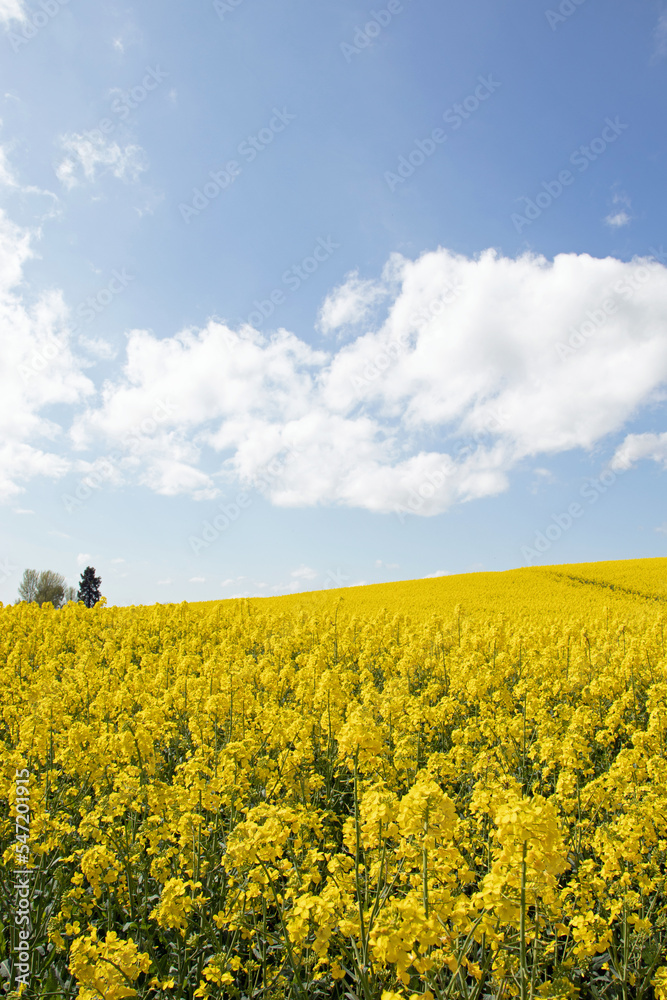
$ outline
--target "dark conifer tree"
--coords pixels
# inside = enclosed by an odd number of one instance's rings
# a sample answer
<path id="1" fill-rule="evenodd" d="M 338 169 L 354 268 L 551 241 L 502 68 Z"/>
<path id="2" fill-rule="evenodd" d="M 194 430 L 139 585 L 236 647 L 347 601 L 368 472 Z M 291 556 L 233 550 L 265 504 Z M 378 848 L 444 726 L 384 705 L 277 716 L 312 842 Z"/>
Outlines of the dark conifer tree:
<path id="1" fill-rule="evenodd" d="M 87 567 L 81 576 L 78 594 L 78 600 L 84 603 L 87 608 L 91 608 L 100 600 L 101 596 L 100 590 L 101 578 L 95 576 L 95 569 L 92 567 Z"/>

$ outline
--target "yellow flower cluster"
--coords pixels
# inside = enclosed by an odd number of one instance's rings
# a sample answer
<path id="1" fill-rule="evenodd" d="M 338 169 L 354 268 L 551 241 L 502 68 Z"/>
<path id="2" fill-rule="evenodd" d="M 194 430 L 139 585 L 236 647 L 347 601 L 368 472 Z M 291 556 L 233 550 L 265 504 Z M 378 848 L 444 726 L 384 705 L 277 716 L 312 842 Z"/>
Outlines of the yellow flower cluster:
<path id="1" fill-rule="evenodd" d="M 1 960 L 8 958 L 16 861 L 16 771 L 29 773 L 32 989 L 90 1000 L 161 997 L 194 998 L 362 997 L 366 1000 L 614 997 L 667 1000 L 667 654 L 664 647 L 667 559 L 653 559 L 480 574 L 278 598 L 132 608 L 0 606 L 0 820 Z"/>

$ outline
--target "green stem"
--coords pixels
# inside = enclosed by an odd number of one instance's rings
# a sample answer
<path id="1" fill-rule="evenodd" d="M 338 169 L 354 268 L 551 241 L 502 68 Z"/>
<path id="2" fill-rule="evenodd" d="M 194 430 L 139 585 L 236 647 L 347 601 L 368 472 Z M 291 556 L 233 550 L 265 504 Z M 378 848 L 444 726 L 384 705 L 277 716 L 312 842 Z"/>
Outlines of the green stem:
<path id="1" fill-rule="evenodd" d="M 527 987 L 528 983 L 526 957 L 526 939 L 525 935 L 526 913 L 526 865 L 527 841 L 523 841 L 522 850 L 521 881 L 520 918 L 520 980 L 521 984 L 520 989 L 520 994 L 521 1000 L 527 1000 Z"/>

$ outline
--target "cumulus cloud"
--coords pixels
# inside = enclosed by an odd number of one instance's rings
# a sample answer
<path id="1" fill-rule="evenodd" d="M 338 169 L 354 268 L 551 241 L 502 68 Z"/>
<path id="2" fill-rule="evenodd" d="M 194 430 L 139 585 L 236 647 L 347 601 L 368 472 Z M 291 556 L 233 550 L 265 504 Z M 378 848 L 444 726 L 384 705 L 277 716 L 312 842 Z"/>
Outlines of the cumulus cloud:
<path id="1" fill-rule="evenodd" d="M 67 327 L 67 310 L 60 292 L 48 291 L 29 304 L 24 301 L 21 288 L 24 267 L 33 254 L 31 245 L 36 235 L 13 224 L 0 209 L 0 338 L 2 361 L 0 368 L 0 500 L 6 500 L 24 492 L 24 482 L 35 476 L 62 477 L 71 465 L 62 454 L 62 428 L 45 414 L 55 404 L 75 405 L 94 392 L 92 382 L 81 372 L 79 363 L 71 352 Z"/>
<path id="2" fill-rule="evenodd" d="M 127 183 L 134 183 L 147 168 L 145 153 L 141 147 L 131 142 L 123 146 L 96 130 L 89 133 L 70 133 L 61 137 L 61 144 L 67 155 L 56 168 L 56 176 L 66 188 L 70 189 L 80 183 L 81 174 L 89 183 L 95 180 L 99 172 L 110 173 L 116 178 Z"/>
<path id="3" fill-rule="evenodd" d="M 439 249 L 412 260 L 394 254 L 381 276 L 384 315 L 350 342 L 322 351 L 284 329 L 266 336 L 246 325 L 236 331 L 217 321 L 160 338 L 145 330 L 129 330 L 123 362 L 97 391 L 69 347 L 66 307 L 59 292 L 50 291 L 28 306 L 20 287 L 33 236 L 0 216 L 0 351 L 0 499 L 15 498 L 32 475 L 58 476 L 86 467 L 91 456 L 113 455 L 113 483 L 133 481 L 165 496 L 187 495 L 207 501 L 232 488 L 257 488 L 276 506 L 344 505 L 373 511 L 435 515 L 455 504 L 504 492 L 517 465 L 573 449 L 591 449 L 638 417 L 641 407 L 659 402 L 667 376 L 667 268 L 648 260 L 623 261 L 564 253 L 551 262 L 540 256 L 503 257 L 490 249 L 473 259 Z M 614 462 L 631 464 L 644 456 L 664 462 L 665 435 L 631 435 L 618 450 Z M 334 294 L 341 302 L 358 296 L 361 279 L 354 273 Z"/>
<path id="4" fill-rule="evenodd" d="M 161 340 L 141 329 L 130 332 L 122 377 L 103 386 L 100 405 L 86 410 L 71 430 L 81 446 L 98 435 L 121 442 L 134 426 L 154 426 L 134 449 L 146 484 L 160 492 L 210 495 L 222 479 L 260 486 L 276 505 L 342 504 L 382 512 L 410 510 L 423 515 L 439 514 L 453 504 L 505 491 L 512 469 L 526 458 L 591 447 L 622 428 L 643 404 L 654 401 L 667 376 L 667 270 L 654 262 L 561 254 L 552 262 L 535 255 L 509 259 L 489 250 L 472 260 L 440 248 L 413 261 L 395 256 L 390 263 L 393 286 L 385 321 L 334 352 L 317 350 L 284 329 L 267 338 L 248 327 L 236 332 L 217 322 Z M 170 401 L 160 428 L 148 416 L 160 401 Z M 201 471 L 203 454 L 219 454 L 218 470 Z M 351 276 L 353 296 L 359 279 Z"/>
<path id="5" fill-rule="evenodd" d="M 630 468 L 637 462 L 644 459 L 649 459 L 662 464 L 667 469 L 667 433 L 644 433 L 628 435 L 616 451 L 611 462 L 611 468 L 619 470 L 626 470 Z"/>

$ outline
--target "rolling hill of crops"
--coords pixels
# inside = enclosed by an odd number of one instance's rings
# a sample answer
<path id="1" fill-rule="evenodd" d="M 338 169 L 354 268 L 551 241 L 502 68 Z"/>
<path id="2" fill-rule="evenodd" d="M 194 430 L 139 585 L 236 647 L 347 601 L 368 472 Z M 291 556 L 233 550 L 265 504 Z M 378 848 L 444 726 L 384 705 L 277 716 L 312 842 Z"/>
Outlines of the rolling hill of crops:
<path id="1" fill-rule="evenodd" d="M 472 574 L 265 599 L 135 607 L 0 605 L 0 913 L 0 968 L 4 992 L 98 1000 L 125 998 L 417 998 L 667 998 L 667 656 L 665 648 L 667 558 Z"/>

